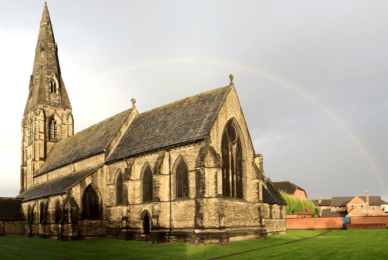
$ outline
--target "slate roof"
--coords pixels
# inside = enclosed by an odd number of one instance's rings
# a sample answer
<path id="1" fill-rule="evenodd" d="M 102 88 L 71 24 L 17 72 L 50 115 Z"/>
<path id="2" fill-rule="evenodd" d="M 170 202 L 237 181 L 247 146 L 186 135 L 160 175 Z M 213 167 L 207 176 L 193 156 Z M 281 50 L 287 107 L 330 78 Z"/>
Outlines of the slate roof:
<path id="1" fill-rule="evenodd" d="M 273 183 L 278 190 L 281 190 L 287 193 L 288 194 L 294 194 L 296 190 L 297 189 L 298 189 L 305 192 L 307 198 L 307 194 L 305 190 L 304 189 L 289 181 L 274 181 Z"/>
<path id="2" fill-rule="evenodd" d="M 345 212 L 331 212 L 331 210 L 329 209 L 323 209 L 321 215 L 321 217 L 346 217 L 347 213 Z"/>
<path id="3" fill-rule="evenodd" d="M 228 86 L 206 92 L 183 99 L 157 108 L 138 115 L 133 120 L 131 124 L 122 137 L 120 142 L 107 159 L 107 163 L 124 158 L 128 158 L 142 153 L 162 148 L 203 139 L 208 135 L 212 127 L 220 109 L 232 87 Z"/>
<path id="4" fill-rule="evenodd" d="M 266 203 L 272 203 L 286 205 L 288 204 L 286 202 L 277 190 L 270 179 L 267 179 L 266 183 L 267 189 L 264 186 L 263 189 L 263 202 Z"/>
<path id="5" fill-rule="evenodd" d="M 316 207 L 320 206 L 318 204 L 318 200 L 310 200 L 315 206 Z"/>
<path id="6" fill-rule="evenodd" d="M 129 109 L 94 125 L 76 134 L 61 141 L 53 146 L 48 155 L 44 163 L 34 176 L 38 176 L 55 169 L 69 164 L 76 161 L 87 158 L 93 155 L 104 152 L 112 140 L 116 133 L 117 133 L 132 109 Z"/>
<path id="7" fill-rule="evenodd" d="M 331 202 L 330 206 L 334 207 L 337 206 L 345 206 L 352 200 L 357 196 L 351 196 L 353 197 L 333 197 Z M 380 205 L 385 203 L 382 199 L 381 201 L 381 196 L 369 196 L 369 205 Z M 358 196 L 361 199 L 366 202 L 366 196 Z"/>
<path id="8" fill-rule="evenodd" d="M 13 198 L 0 198 L 0 221 L 24 220 L 24 217 L 21 210 L 21 199 Z"/>
<path id="9" fill-rule="evenodd" d="M 64 193 L 70 189 L 75 185 L 102 167 L 102 164 L 79 172 L 74 173 L 45 182 L 46 183 L 36 185 L 32 187 L 24 193 L 18 196 L 18 198 L 22 198 L 23 202 L 40 198 L 45 197 L 51 196 Z"/>

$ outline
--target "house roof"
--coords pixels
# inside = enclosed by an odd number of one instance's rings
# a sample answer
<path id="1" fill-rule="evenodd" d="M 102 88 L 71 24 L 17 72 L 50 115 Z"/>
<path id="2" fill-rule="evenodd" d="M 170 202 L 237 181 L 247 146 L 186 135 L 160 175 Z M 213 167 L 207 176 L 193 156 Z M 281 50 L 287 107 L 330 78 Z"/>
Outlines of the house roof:
<path id="1" fill-rule="evenodd" d="M 331 201 L 333 200 L 329 199 L 322 199 L 320 204 L 318 205 L 321 206 L 331 206 Z"/>
<path id="2" fill-rule="evenodd" d="M 307 194 L 305 190 L 304 189 L 289 181 L 274 181 L 273 183 L 278 190 L 281 190 L 287 193 L 288 194 L 294 194 L 297 189 L 298 189 L 305 192 L 307 198 Z"/>
<path id="3" fill-rule="evenodd" d="M 351 196 L 353 197 L 333 197 L 331 202 L 330 206 L 334 207 L 337 206 L 345 206 L 352 200 L 357 196 Z M 380 205 L 385 203 L 382 199 L 381 201 L 381 196 L 369 196 L 369 205 Z M 365 202 L 366 202 L 366 196 L 358 196 L 361 199 Z"/>
<path id="4" fill-rule="evenodd" d="M 93 155 L 104 152 L 122 125 L 132 109 L 129 109 L 94 125 L 76 134 L 61 141 L 53 146 L 48 155 L 44 163 L 34 176 L 38 176 L 60 167 L 64 166 L 76 161 L 87 158 Z"/>
<path id="5" fill-rule="evenodd" d="M 0 221 L 24 220 L 24 217 L 21 210 L 21 199 L 15 198 L 8 198 L 2 197 L 4 198 L 0 198 Z"/>
<path id="6" fill-rule="evenodd" d="M 32 187 L 28 190 L 22 194 L 17 197 L 21 198 L 23 202 L 40 198 L 45 197 L 51 196 L 64 193 L 70 189 L 75 185 L 102 167 L 102 165 L 98 165 L 98 166 L 74 173 L 61 177 L 53 179 L 44 183 L 36 185 Z"/>
<path id="7" fill-rule="evenodd" d="M 315 205 L 313 206 L 318 207 L 319 205 L 318 204 L 318 200 L 309 200 Z"/>
<path id="8" fill-rule="evenodd" d="M 345 212 L 331 212 L 331 210 L 329 209 L 323 209 L 321 215 L 321 217 L 346 217 L 347 213 Z"/>
<path id="9" fill-rule="evenodd" d="M 286 202 L 277 190 L 272 181 L 268 178 L 267 177 L 266 186 L 267 188 L 264 187 L 263 190 L 263 202 L 266 203 L 272 203 L 286 205 L 288 204 Z"/>
<path id="10" fill-rule="evenodd" d="M 124 158 L 128 158 L 146 152 L 180 144 L 197 141 L 203 139 L 208 135 L 221 108 L 228 94 L 233 87 L 227 86 L 196 95 L 174 102 L 143 113 L 135 117 L 111 155 L 107 158 L 107 162 L 115 161 Z"/>

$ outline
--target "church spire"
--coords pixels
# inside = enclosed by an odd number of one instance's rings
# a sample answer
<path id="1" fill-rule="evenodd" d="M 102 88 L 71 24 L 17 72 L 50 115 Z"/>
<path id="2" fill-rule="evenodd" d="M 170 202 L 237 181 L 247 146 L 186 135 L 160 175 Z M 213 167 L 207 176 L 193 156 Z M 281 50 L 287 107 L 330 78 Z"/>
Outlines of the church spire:
<path id="1" fill-rule="evenodd" d="M 35 53 L 35 57 L 33 69 L 33 73 L 30 78 L 29 93 L 27 103 L 25 108 L 24 115 L 30 112 L 38 104 L 67 109 L 71 109 L 71 105 L 67 93 L 62 77 L 58 57 L 58 49 L 55 40 L 47 3 L 45 4 L 40 25 L 38 40 Z"/>

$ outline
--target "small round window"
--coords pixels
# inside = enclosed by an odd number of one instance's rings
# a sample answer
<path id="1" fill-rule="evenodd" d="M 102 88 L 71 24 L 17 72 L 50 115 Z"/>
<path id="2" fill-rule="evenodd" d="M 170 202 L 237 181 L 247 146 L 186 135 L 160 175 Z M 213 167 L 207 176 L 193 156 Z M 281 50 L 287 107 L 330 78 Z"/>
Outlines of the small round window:
<path id="1" fill-rule="evenodd" d="M 237 136 L 235 128 L 233 125 L 233 124 L 230 123 L 228 126 L 228 131 L 229 141 L 232 143 L 236 142 Z"/>

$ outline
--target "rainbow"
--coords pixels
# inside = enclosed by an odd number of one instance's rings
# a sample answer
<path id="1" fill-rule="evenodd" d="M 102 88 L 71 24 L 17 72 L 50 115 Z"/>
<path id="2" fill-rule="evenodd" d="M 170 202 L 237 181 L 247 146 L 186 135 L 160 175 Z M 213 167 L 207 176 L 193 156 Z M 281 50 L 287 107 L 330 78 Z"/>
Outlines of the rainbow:
<path id="1" fill-rule="evenodd" d="M 386 183 L 383 176 L 368 150 L 360 139 L 342 119 L 329 107 L 317 98 L 298 85 L 285 78 L 270 71 L 245 64 L 225 59 L 215 59 L 203 57 L 190 57 L 186 58 L 176 58 L 153 60 L 147 60 L 129 64 L 106 71 L 96 78 L 96 83 L 100 83 L 108 79 L 128 71 L 152 67 L 169 65 L 174 64 L 191 64 L 222 67 L 227 68 L 230 70 L 239 70 L 251 73 L 259 76 L 285 87 L 302 96 L 318 107 L 333 119 L 354 142 L 364 156 L 370 166 L 373 170 L 374 174 L 385 193 L 388 197 L 388 187 L 383 183 Z"/>

